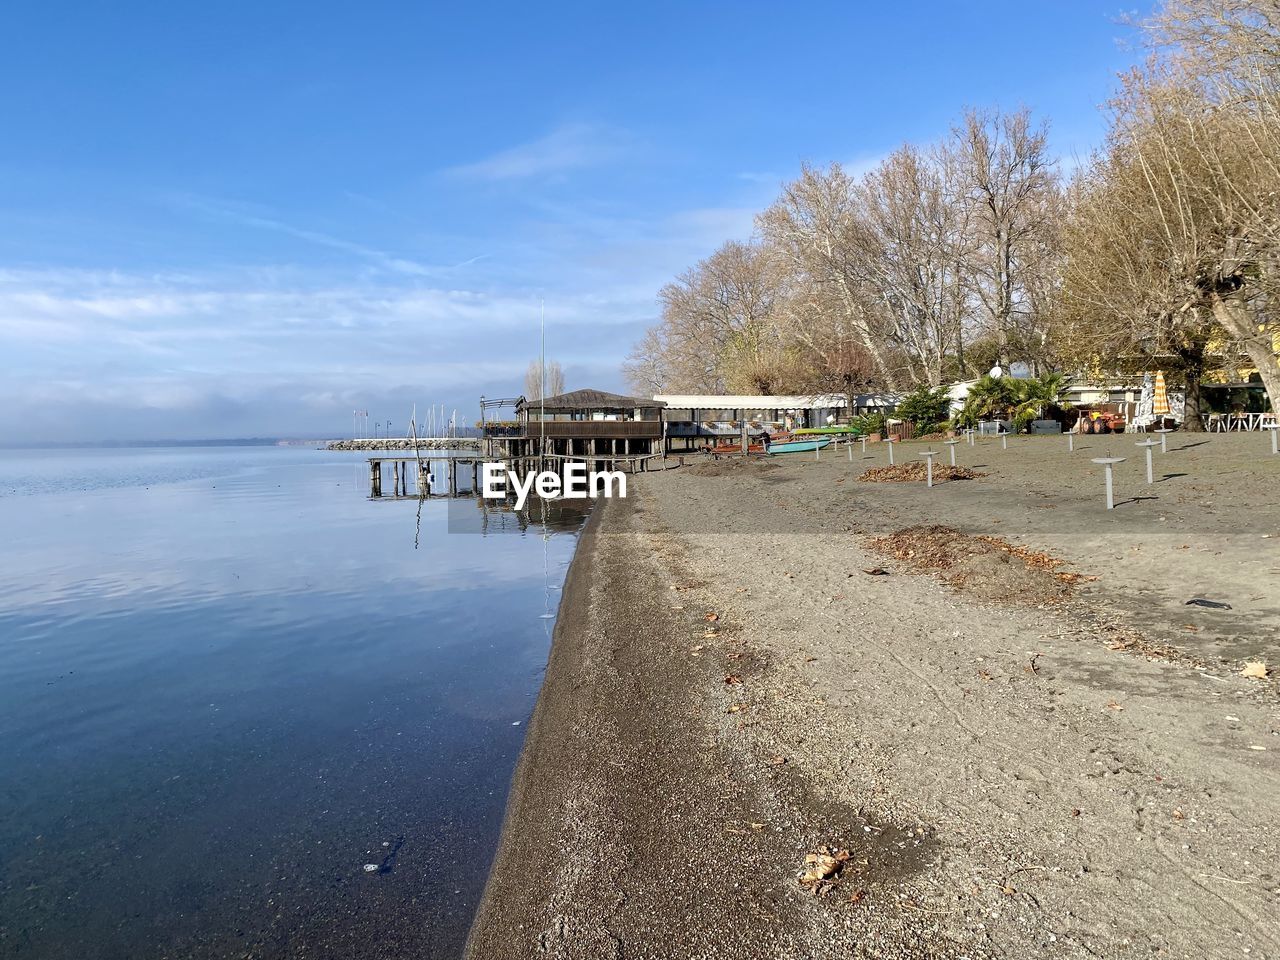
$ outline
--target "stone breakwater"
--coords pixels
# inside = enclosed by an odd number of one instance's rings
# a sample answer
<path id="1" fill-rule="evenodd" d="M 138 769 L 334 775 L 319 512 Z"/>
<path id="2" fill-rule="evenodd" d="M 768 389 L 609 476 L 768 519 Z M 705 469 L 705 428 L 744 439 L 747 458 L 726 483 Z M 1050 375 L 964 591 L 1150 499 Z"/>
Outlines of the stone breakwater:
<path id="1" fill-rule="evenodd" d="M 451 450 L 481 450 L 481 438 L 474 437 L 418 438 L 416 442 L 409 438 L 390 438 L 339 440 L 328 442 L 326 449 L 336 451 L 369 451 L 374 452 L 428 450 L 432 451 Z"/>

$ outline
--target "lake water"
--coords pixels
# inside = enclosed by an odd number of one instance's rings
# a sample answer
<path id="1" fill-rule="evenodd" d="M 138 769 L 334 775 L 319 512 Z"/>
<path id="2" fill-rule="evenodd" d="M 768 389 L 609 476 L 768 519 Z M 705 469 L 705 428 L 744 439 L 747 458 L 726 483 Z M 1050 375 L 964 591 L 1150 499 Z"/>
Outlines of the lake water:
<path id="1" fill-rule="evenodd" d="M 508 514 L 491 517 L 484 536 L 456 533 L 456 504 L 367 501 L 368 468 L 362 456 L 304 449 L 239 447 L 0 452 L 0 956 L 28 958 L 257 957 L 457 957 L 494 853 L 509 783 L 541 680 L 561 584 L 575 544 L 577 520 L 526 527 Z"/>

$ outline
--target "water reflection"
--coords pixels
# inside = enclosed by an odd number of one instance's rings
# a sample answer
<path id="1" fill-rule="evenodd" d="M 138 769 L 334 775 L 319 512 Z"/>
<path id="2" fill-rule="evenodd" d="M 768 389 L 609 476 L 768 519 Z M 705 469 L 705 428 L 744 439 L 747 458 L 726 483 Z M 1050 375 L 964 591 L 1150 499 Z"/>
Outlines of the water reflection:
<path id="1" fill-rule="evenodd" d="M 497 834 L 509 779 L 545 663 L 553 602 L 582 517 L 558 509 L 532 518 L 467 506 L 482 536 L 453 536 L 454 501 L 427 501 L 419 514 L 367 502 L 367 465 L 357 456 L 271 449 L 0 456 L 0 696 L 0 943 L 5 953 L 33 957 L 229 956 L 455 956 L 479 894 Z M 76 477 L 74 492 L 50 477 Z"/>

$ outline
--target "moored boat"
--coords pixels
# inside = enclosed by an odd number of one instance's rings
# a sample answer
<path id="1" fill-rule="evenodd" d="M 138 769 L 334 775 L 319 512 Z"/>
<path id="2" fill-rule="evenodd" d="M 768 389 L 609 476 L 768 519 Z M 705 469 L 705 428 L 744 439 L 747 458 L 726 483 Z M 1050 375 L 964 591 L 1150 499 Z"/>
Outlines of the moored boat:
<path id="1" fill-rule="evenodd" d="M 832 442 L 832 437 L 816 437 L 812 439 L 792 440 L 780 443 L 774 443 L 770 445 L 768 452 L 771 455 L 819 450 L 829 446 Z"/>
<path id="2" fill-rule="evenodd" d="M 827 435 L 836 436 L 857 435 L 859 432 L 857 428 L 851 425 L 835 425 L 831 426 L 799 428 L 793 431 L 794 436 L 814 436 Z"/>
<path id="3" fill-rule="evenodd" d="M 741 453 L 741 440 L 735 440 L 731 442 L 723 442 L 710 448 L 713 454 L 721 455 Z M 748 453 L 760 453 L 765 452 L 762 442 L 753 439 L 748 446 Z M 790 439 L 790 435 L 786 434 L 770 435 L 771 447 L 781 442 L 785 442 Z"/>

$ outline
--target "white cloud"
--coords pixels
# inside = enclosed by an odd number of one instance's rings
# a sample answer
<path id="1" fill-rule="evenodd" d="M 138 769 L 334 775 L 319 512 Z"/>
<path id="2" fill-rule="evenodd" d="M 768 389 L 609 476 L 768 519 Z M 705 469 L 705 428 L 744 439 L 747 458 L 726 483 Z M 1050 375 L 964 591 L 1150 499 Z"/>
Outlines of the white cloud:
<path id="1" fill-rule="evenodd" d="M 0 439 L 84 439 L 86 434 L 118 438 L 313 433 L 339 428 L 353 407 L 378 409 L 390 417 L 417 402 L 445 402 L 470 416 L 479 395 L 518 392 L 525 366 L 538 349 L 539 303 L 535 290 L 490 291 L 402 284 L 278 285 L 263 281 L 261 271 L 173 277 L 67 270 L 22 272 L 0 270 L 0 349 L 5 375 L 0 381 Z M 554 293 L 548 297 L 548 340 L 567 367 L 610 373 L 590 385 L 618 387 L 616 368 L 647 313 L 652 291 Z"/>
<path id="2" fill-rule="evenodd" d="M 186 209 L 226 222 L 287 235 L 313 245 L 339 251 L 370 262 L 389 271 L 411 276 L 426 277 L 437 275 L 444 271 L 376 248 L 330 235 L 320 231 L 299 227 L 262 213 L 251 210 L 240 204 L 234 204 L 188 194 L 173 198 L 176 204 Z"/>
<path id="3" fill-rule="evenodd" d="M 461 178 L 492 181 L 502 181 L 562 175 L 572 170 L 603 164 L 618 158 L 624 154 L 630 138 L 618 131 L 594 125 L 577 123 L 563 125 L 540 138 L 503 150 L 481 160 L 449 169 L 446 173 Z"/>

